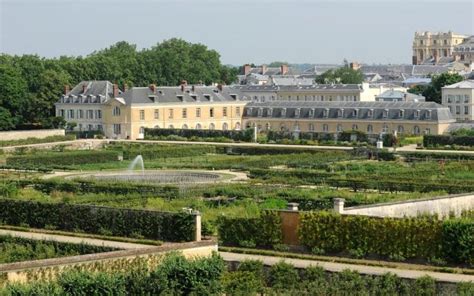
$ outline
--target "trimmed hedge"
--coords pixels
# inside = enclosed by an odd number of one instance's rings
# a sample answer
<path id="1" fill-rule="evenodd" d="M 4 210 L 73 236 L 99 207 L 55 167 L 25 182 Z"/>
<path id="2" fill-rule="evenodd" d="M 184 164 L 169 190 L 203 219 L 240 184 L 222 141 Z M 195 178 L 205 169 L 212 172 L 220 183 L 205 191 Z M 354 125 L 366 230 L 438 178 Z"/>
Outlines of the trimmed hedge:
<path id="1" fill-rule="evenodd" d="M 136 237 L 141 237 L 149 239 L 169 241 L 194 241 L 195 228 L 194 215 L 185 213 L 177 213 L 115 208 L 61 203 L 46 203 L 5 199 L 0 199 L 0 222 L 8 225 L 21 226 L 26 224 L 34 228 L 54 227 L 59 230 L 72 231 L 81 231 L 94 234 L 107 234 L 115 236 Z"/>
<path id="2" fill-rule="evenodd" d="M 449 145 L 472 146 L 474 146 L 474 136 L 469 136 L 465 135 L 465 136 L 442 135 L 441 135 L 425 135 L 423 138 L 423 145 L 426 147 L 432 147 Z"/>
<path id="3" fill-rule="evenodd" d="M 91 150 L 87 151 L 77 151 L 49 153 L 41 153 L 29 155 L 7 157 L 6 162 L 8 166 L 41 167 L 48 167 L 67 166 L 79 164 L 113 162 L 118 160 L 118 156 L 117 152 L 111 151 L 94 151 Z"/>
<path id="4" fill-rule="evenodd" d="M 435 217 L 397 218 L 383 218 L 354 215 L 340 215 L 335 212 L 302 212 L 300 218 L 299 236 L 301 244 L 311 250 L 316 250 L 321 253 L 346 254 L 358 257 L 375 256 L 387 257 L 395 260 L 416 259 L 430 260 L 439 259 L 451 262 L 470 265 L 474 264 L 474 221 L 465 219 L 439 220 Z"/>
<path id="5" fill-rule="evenodd" d="M 149 145 L 145 146 L 140 146 L 136 146 L 124 147 L 123 154 L 124 159 L 132 159 L 138 155 L 142 155 L 143 158 L 147 160 L 153 159 L 166 158 L 175 158 L 197 156 L 208 154 L 216 154 L 216 146 L 187 145 L 175 146 L 153 146 Z"/>
<path id="6" fill-rule="evenodd" d="M 165 137 L 173 135 L 190 139 L 191 138 L 227 138 L 236 141 L 251 142 L 253 139 L 253 135 L 254 131 L 252 129 L 238 130 L 215 130 L 193 129 L 159 129 L 145 128 L 145 139 L 151 139 L 161 137 Z"/>
<path id="7" fill-rule="evenodd" d="M 251 247 L 270 247 L 282 243 L 281 219 L 278 212 L 274 211 L 263 211 L 258 218 L 235 218 L 220 216 L 217 221 L 218 229 L 219 241 L 225 245 Z"/>

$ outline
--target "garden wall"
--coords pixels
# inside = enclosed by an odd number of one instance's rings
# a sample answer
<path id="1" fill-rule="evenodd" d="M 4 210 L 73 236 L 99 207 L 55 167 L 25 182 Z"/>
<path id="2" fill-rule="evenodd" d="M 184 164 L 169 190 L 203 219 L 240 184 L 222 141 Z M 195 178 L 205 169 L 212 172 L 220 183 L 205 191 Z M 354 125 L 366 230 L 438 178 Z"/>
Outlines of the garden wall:
<path id="1" fill-rule="evenodd" d="M 51 280 L 57 277 L 61 273 L 70 269 L 74 269 L 88 271 L 118 271 L 146 265 L 150 268 L 155 267 L 159 262 L 164 254 L 174 251 L 178 251 L 188 258 L 211 256 L 213 252 L 217 252 L 217 244 L 212 241 L 203 241 L 199 242 L 195 242 L 175 244 L 168 244 L 164 246 L 110 252 L 58 258 L 13 263 L 0 265 L 0 286 L 4 285 L 8 282 L 28 282 L 34 280 Z"/>
<path id="2" fill-rule="evenodd" d="M 350 215 L 361 215 L 381 217 L 402 217 L 407 216 L 412 217 L 417 216 L 422 214 L 437 215 L 441 217 L 449 216 L 451 213 L 458 217 L 464 211 L 474 209 L 474 193 L 469 193 L 467 194 L 451 195 L 426 199 L 422 199 L 396 202 L 378 204 L 363 206 L 344 208 L 343 201 L 339 199 L 335 201 L 335 210 L 341 214 Z"/>
<path id="3" fill-rule="evenodd" d="M 46 129 L 42 130 L 40 129 L 39 130 L 35 130 L 13 131 L 4 131 L 0 132 L 0 138 L 2 141 L 15 140 L 31 138 L 45 138 L 51 136 L 64 136 L 65 134 L 65 130 L 61 129 L 50 129 L 46 130 Z"/>

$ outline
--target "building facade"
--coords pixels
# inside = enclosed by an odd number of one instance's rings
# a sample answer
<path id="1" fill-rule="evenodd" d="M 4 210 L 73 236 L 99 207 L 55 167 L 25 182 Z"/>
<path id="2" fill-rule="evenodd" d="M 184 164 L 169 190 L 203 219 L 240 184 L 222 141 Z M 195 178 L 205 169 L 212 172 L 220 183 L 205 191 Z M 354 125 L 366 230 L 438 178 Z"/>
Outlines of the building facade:
<path id="1" fill-rule="evenodd" d="M 473 64 L 474 62 L 474 35 L 467 38 L 460 44 L 454 47 L 453 56 L 455 60 L 456 61 L 469 65 Z"/>
<path id="2" fill-rule="evenodd" d="M 345 131 L 355 130 L 374 135 L 392 133 L 421 135 L 419 134 L 441 134 L 446 131 L 451 123 L 455 121 L 446 107 L 432 102 L 426 103 L 399 102 L 278 102 L 267 102 L 263 103 L 249 103 L 245 108 L 243 121 L 245 127 L 256 127 L 260 131 L 270 130 L 274 131 L 326 133 L 335 134 Z"/>
<path id="3" fill-rule="evenodd" d="M 474 121 L 474 99 L 473 101 L 474 93 L 474 80 L 466 80 L 442 88 L 442 104 L 448 108 L 449 108 L 455 119 L 460 122 L 469 122 Z"/>
<path id="4" fill-rule="evenodd" d="M 175 87 L 159 87 L 152 85 L 145 87 L 133 87 L 124 91 L 119 91 L 117 86 L 107 82 L 117 93 L 104 97 L 101 103 L 94 103 L 95 110 L 100 110 L 100 122 L 98 117 L 96 123 L 91 123 L 91 130 L 102 130 L 107 138 L 124 139 L 139 139 L 144 137 L 144 128 L 216 129 L 220 130 L 241 129 L 242 125 L 241 119 L 244 107 L 247 102 L 246 97 L 233 88 L 224 86 L 189 86 L 185 84 Z M 56 105 L 57 116 L 63 116 L 67 122 L 78 122 L 76 116 L 70 117 L 68 113 L 75 114 L 81 110 L 89 110 L 89 104 L 84 101 L 75 101 L 64 103 L 64 95 Z M 84 82 L 80 84 L 96 84 L 99 82 Z M 74 129 L 79 130 L 79 125 Z"/>
<path id="5" fill-rule="evenodd" d="M 417 65 L 429 62 L 429 63 L 438 64 L 443 59 L 449 61 L 452 57 L 454 47 L 462 43 L 467 36 L 465 35 L 457 34 L 450 31 L 448 32 L 440 32 L 436 33 L 432 32 L 416 32 L 414 37 L 412 49 L 413 49 L 413 57 L 412 64 Z"/>

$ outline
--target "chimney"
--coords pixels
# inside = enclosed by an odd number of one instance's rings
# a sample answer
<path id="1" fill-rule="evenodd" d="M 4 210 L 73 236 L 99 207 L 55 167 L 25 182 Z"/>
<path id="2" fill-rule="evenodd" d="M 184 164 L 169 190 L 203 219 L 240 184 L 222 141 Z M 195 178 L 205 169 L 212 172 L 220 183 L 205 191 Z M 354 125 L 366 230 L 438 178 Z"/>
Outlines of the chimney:
<path id="1" fill-rule="evenodd" d="M 249 74 L 251 70 L 251 66 L 249 64 L 245 64 L 243 67 L 243 75 L 247 75 Z"/>
<path id="2" fill-rule="evenodd" d="M 195 92 L 195 85 L 192 85 L 191 90 L 193 92 Z"/>
<path id="3" fill-rule="evenodd" d="M 119 93 L 119 89 L 117 84 L 115 84 L 117 83 L 113 84 L 113 97 L 116 97 L 114 98 L 118 97 Z"/>
<path id="4" fill-rule="evenodd" d="M 126 92 L 128 90 L 128 86 L 127 83 L 124 83 L 123 88 L 123 92 Z"/>
<path id="5" fill-rule="evenodd" d="M 280 66 L 280 73 L 281 71 L 280 75 L 286 75 L 288 72 L 288 65 L 284 64 Z"/>
<path id="6" fill-rule="evenodd" d="M 156 85 L 155 84 L 150 84 L 149 87 L 149 89 L 153 92 L 151 93 L 155 93 L 156 89 Z"/>
<path id="7" fill-rule="evenodd" d="M 267 71 L 267 65 L 263 64 L 262 63 L 261 70 L 261 74 L 264 75 Z"/>
<path id="8" fill-rule="evenodd" d="M 86 91 L 87 85 L 84 83 L 82 86 L 82 93 L 85 93 Z"/>
<path id="9" fill-rule="evenodd" d="M 65 94 L 69 93 L 70 89 L 69 85 L 64 85 L 64 95 L 67 95 Z"/>
<path id="10" fill-rule="evenodd" d="M 182 80 L 181 83 L 180 88 L 181 86 L 181 91 L 184 92 L 185 88 L 187 85 L 187 81 L 186 80 Z"/>
<path id="11" fill-rule="evenodd" d="M 357 70 L 360 69 L 360 64 L 356 62 L 351 62 L 350 64 L 350 68 L 353 70 Z"/>
<path id="12" fill-rule="evenodd" d="M 223 88 L 222 84 L 218 84 L 217 87 L 220 93 L 221 91 L 222 93 Z"/>

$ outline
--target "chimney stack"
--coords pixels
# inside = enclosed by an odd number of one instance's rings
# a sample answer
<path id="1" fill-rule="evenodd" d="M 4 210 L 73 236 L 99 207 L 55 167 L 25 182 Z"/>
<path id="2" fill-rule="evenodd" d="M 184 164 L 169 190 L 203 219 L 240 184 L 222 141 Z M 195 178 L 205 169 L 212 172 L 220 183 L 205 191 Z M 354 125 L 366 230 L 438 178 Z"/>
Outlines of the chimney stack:
<path id="1" fill-rule="evenodd" d="M 64 85 L 64 95 L 65 95 L 70 92 L 70 88 L 69 85 L 65 84 L 67 85 Z"/>
<path id="2" fill-rule="evenodd" d="M 218 84 L 217 87 L 220 93 L 221 91 L 222 93 L 223 88 L 222 84 Z"/>
<path id="3" fill-rule="evenodd" d="M 192 92 L 195 92 L 195 85 L 192 85 L 192 89 L 191 87 Z"/>
<path id="4" fill-rule="evenodd" d="M 126 92 L 128 90 L 128 86 L 127 83 L 124 83 L 123 88 L 123 92 Z"/>
<path id="5" fill-rule="evenodd" d="M 113 85 L 113 96 L 114 98 L 118 97 L 119 93 L 118 85 L 115 83 Z"/>
<path id="6" fill-rule="evenodd" d="M 280 75 L 286 75 L 288 72 L 288 65 L 284 64 L 280 66 L 280 73 L 281 71 Z"/>
<path id="7" fill-rule="evenodd" d="M 262 63 L 261 70 L 261 74 L 264 75 L 267 71 L 267 65 L 263 64 Z"/>
<path id="8" fill-rule="evenodd" d="M 87 85 L 84 83 L 82 86 L 82 93 L 84 94 L 86 91 Z"/>
<path id="9" fill-rule="evenodd" d="M 155 93 L 156 89 L 156 85 L 155 84 L 150 84 L 149 87 L 149 89 L 153 92 L 151 93 Z"/>
<path id="10" fill-rule="evenodd" d="M 245 64 L 243 67 L 243 75 L 247 75 L 249 74 L 251 70 L 251 66 L 249 64 Z"/>
<path id="11" fill-rule="evenodd" d="M 350 68 L 353 70 L 359 70 L 360 68 L 360 64 L 356 62 L 351 62 L 350 64 Z"/>
<path id="12" fill-rule="evenodd" d="M 181 83 L 180 88 L 181 86 L 181 91 L 184 92 L 185 88 L 187 85 L 187 81 L 186 80 L 182 80 Z"/>

